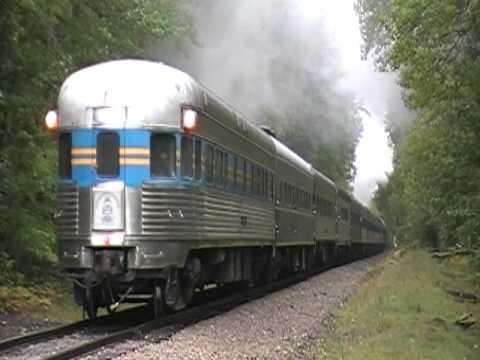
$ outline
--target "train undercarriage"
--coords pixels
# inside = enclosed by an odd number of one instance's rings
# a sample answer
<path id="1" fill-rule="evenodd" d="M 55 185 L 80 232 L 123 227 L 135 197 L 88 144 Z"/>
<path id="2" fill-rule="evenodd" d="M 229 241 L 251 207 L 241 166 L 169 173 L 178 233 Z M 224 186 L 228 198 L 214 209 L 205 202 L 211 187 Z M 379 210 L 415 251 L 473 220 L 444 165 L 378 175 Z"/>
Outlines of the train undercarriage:
<path id="1" fill-rule="evenodd" d="M 338 246 L 333 242 L 315 246 L 267 247 L 248 247 L 195 250 L 191 251 L 183 268 L 173 266 L 152 270 L 129 270 L 124 249 L 95 249 L 95 266 L 91 269 L 67 273 L 74 280 L 74 297 L 77 304 L 83 307 L 84 313 L 90 318 L 96 318 L 99 308 L 105 308 L 108 313 L 113 313 L 121 303 L 150 303 L 155 317 L 159 317 L 171 312 L 182 310 L 191 303 L 195 293 L 212 286 L 221 286 L 231 283 L 237 283 L 243 286 L 252 286 L 265 283 L 302 271 L 309 271 L 319 267 L 344 263 L 376 253 L 383 249 L 383 244 L 356 244 L 349 246 Z"/>

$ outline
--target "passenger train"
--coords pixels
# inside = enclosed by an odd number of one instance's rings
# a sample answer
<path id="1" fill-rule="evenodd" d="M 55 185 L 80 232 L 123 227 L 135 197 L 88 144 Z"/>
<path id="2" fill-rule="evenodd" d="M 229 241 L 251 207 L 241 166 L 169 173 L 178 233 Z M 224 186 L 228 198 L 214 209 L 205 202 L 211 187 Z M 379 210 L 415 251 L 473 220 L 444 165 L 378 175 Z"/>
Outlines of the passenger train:
<path id="1" fill-rule="evenodd" d="M 194 293 L 209 284 L 224 284 L 234 282 L 256 283 L 268 281 L 292 272 L 308 270 L 317 265 L 349 260 L 381 251 L 387 241 L 384 223 L 350 195 L 278 140 L 270 129 L 257 127 L 185 73 L 161 63 L 137 60 L 118 60 L 92 66 L 71 74 L 61 87 L 57 110 L 47 114 L 47 125 L 58 135 L 58 207 L 56 221 L 59 257 L 63 274 L 73 280 L 75 300 L 92 319 L 100 306 L 112 311 L 122 302 L 151 302 L 156 316 L 183 308 L 189 304 Z"/>

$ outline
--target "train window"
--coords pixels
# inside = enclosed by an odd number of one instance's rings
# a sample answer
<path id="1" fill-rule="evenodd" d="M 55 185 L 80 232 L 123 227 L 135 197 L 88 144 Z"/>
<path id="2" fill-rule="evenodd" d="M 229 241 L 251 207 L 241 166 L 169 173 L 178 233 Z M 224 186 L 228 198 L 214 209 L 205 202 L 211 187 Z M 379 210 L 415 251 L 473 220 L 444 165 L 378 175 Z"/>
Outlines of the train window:
<path id="1" fill-rule="evenodd" d="M 262 197 L 267 197 L 267 180 L 266 171 L 262 169 L 262 185 L 261 183 L 262 191 Z"/>
<path id="2" fill-rule="evenodd" d="M 265 170 L 262 169 L 262 185 L 261 183 L 262 191 L 262 197 L 266 197 L 267 193 L 267 178 Z"/>
<path id="3" fill-rule="evenodd" d="M 261 196 L 262 194 L 262 170 L 261 168 L 257 166 L 256 169 L 256 191 L 257 195 Z"/>
<path id="4" fill-rule="evenodd" d="M 242 177 L 241 176 L 242 186 L 241 188 L 242 192 L 246 192 L 247 190 L 247 165 L 245 160 L 243 159 L 241 159 L 241 166 L 240 166 Z"/>
<path id="5" fill-rule="evenodd" d="M 224 169 L 223 167 L 224 173 L 223 177 L 224 181 L 224 186 L 227 187 L 228 187 L 230 183 L 230 179 L 229 168 L 230 170 L 229 161 L 229 157 L 228 153 L 224 153 L 224 159 L 223 163 Z"/>
<path id="6" fill-rule="evenodd" d="M 259 196 L 263 196 L 263 170 L 259 167 L 257 167 L 257 193 Z"/>
<path id="7" fill-rule="evenodd" d="M 200 140 L 196 140 L 195 143 L 195 172 L 194 176 L 196 180 L 197 180 L 201 179 L 202 169 L 202 143 Z"/>
<path id="8" fill-rule="evenodd" d="M 97 137 L 97 147 L 96 151 L 97 161 L 97 174 L 100 176 L 111 177 L 115 177 L 119 175 L 120 166 L 119 161 L 119 150 L 120 142 L 119 135 L 114 132 L 100 132 Z"/>
<path id="9" fill-rule="evenodd" d="M 261 168 L 257 166 L 255 168 L 256 177 L 255 180 L 255 186 L 256 194 L 260 196 L 261 196 L 261 185 L 262 179 Z"/>
<path id="10" fill-rule="evenodd" d="M 274 179 L 272 174 L 270 174 L 269 177 L 269 189 L 270 199 L 273 200 L 274 196 Z"/>
<path id="11" fill-rule="evenodd" d="M 193 140 L 184 136 L 181 140 L 181 171 L 182 177 L 186 177 L 190 178 L 193 177 Z"/>
<path id="12" fill-rule="evenodd" d="M 250 181 L 249 187 L 249 191 L 251 194 L 255 194 L 255 165 L 254 165 L 250 163 L 249 169 Z"/>
<path id="13" fill-rule="evenodd" d="M 269 183 L 269 174 L 264 169 L 263 173 L 264 179 L 263 185 L 264 183 L 264 188 L 263 195 L 265 198 L 269 197 L 269 191 L 268 187 Z"/>
<path id="14" fill-rule="evenodd" d="M 223 178 L 224 174 L 223 154 L 222 151 L 217 149 L 215 153 L 215 185 L 222 187 L 224 182 Z"/>
<path id="15" fill-rule="evenodd" d="M 269 178 L 268 174 L 264 169 L 263 174 L 264 178 L 263 185 L 263 196 L 266 198 L 268 198 L 269 194 L 268 187 Z"/>
<path id="16" fill-rule="evenodd" d="M 258 194 L 263 197 L 264 195 L 264 172 L 262 168 L 258 168 Z"/>
<path id="17" fill-rule="evenodd" d="M 162 133 L 152 134 L 151 141 L 151 173 L 152 177 L 175 177 L 176 173 L 176 139 L 174 135 Z"/>
<path id="18" fill-rule="evenodd" d="M 70 133 L 63 133 L 59 135 L 58 150 L 58 177 L 65 179 L 69 179 L 72 177 L 71 154 L 72 142 L 72 138 Z"/>
<path id="19" fill-rule="evenodd" d="M 262 195 L 262 171 L 260 167 L 256 166 L 255 169 L 256 176 L 255 180 L 255 186 L 256 194 L 260 196 Z"/>
<path id="20" fill-rule="evenodd" d="M 212 146 L 208 145 L 206 147 L 206 182 L 209 183 L 213 183 L 214 173 L 214 150 Z"/>
<path id="21" fill-rule="evenodd" d="M 234 190 L 238 190 L 238 160 L 237 156 L 233 156 L 233 186 Z"/>

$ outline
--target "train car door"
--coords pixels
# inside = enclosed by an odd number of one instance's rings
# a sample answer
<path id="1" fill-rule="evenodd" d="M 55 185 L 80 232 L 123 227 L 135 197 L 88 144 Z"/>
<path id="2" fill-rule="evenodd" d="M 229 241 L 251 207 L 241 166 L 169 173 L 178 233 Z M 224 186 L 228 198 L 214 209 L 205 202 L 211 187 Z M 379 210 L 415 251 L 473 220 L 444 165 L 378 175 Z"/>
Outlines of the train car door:
<path id="1" fill-rule="evenodd" d="M 113 246 L 123 246 L 125 223 L 125 147 L 125 128 L 127 115 L 125 107 L 99 107 L 93 109 L 92 133 L 94 149 L 95 163 L 92 187 L 92 230 L 91 245 L 106 247 Z"/>

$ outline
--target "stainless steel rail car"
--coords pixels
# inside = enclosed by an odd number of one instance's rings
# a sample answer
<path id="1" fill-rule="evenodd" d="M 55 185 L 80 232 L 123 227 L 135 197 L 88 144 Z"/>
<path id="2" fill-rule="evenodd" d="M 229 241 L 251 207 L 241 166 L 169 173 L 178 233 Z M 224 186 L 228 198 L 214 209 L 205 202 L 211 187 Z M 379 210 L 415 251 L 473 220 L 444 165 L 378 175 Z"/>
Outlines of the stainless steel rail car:
<path id="1" fill-rule="evenodd" d="M 381 242 L 380 226 L 370 217 L 368 229 L 360 228 L 362 221 L 356 221 L 353 234 L 350 213 L 355 213 L 355 219 L 371 216 L 365 209 L 360 216 L 359 205 L 352 210 L 352 198 L 274 137 L 249 122 L 183 72 L 159 63 L 134 60 L 122 60 L 95 65 L 72 74 L 62 85 L 58 102 L 58 116 L 50 114 L 46 121 L 58 129 L 59 163 L 57 233 L 60 262 L 65 274 L 74 280 L 76 301 L 94 318 L 100 305 L 112 310 L 122 301 L 152 301 L 157 316 L 167 309 L 181 309 L 191 300 L 193 292 L 206 284 L 242 281 L 264 281 L 284 270 L 291 271 L 307 268 L 316 261 L 331 261 L 341 248 L 346 255 L 354 237 L 362 236 L 365 241 Z"/>

